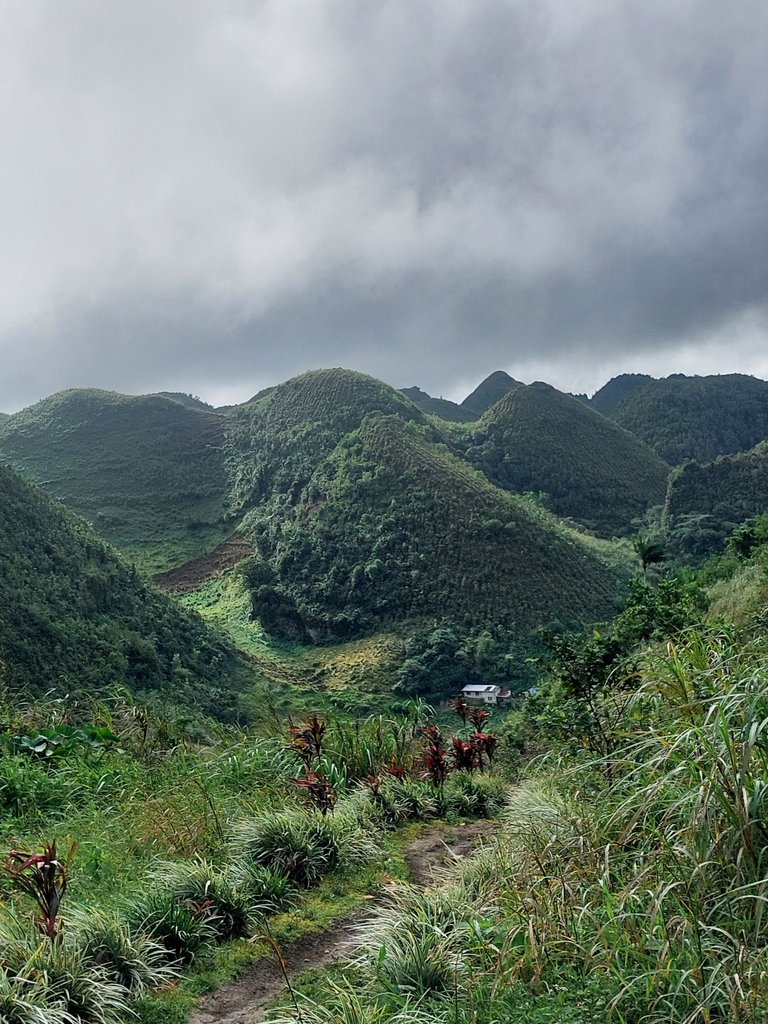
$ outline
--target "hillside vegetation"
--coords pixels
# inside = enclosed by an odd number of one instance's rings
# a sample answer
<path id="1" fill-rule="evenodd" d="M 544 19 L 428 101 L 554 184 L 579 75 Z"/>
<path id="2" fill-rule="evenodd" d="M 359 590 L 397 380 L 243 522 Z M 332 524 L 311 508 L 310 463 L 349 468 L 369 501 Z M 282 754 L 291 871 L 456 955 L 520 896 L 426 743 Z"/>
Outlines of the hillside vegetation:
<path id="1" fill-rule="evenodd" d="M 127 396 L 98 390 L 72 390 L 59 393 L 4 420 L 0 426 L 0 458 L 4 458 L 72 510 L 92 522 L 103 537 L 120 548 L 148 572 L 158 572 L 212 547 L 228 530 L 223 522 L 227 484 L 224 462 L 224 422 L 216 413 L 161 396 Z"/>
<path id="2" fill-rule="evenodd" d="M 477 416 L 481 416 L 494 404 L 521 384 L 504 371 L 495 371 L 482 381 L 461 403 L 461 407 Z"/>
<path id="3" fill-rule="evenodd" d="M 369 376 L 344 369 L 327 369 L 308 372 L 267 391 L 243 406 L 235 407 L 230 414 L 229 465 L 231 484 L 231 504 L 239 510 L 263 500 L 272 495 L 282 495 L 295 501 L 317 467 L 347 433 L 356 429 L 368 413 L 376 411 L 419 422 L 424 422 L 424 414 L 398 391 Z"/>
<path id="4" fill-rule="evenodd" d="M 593 399 L 621 425 L 635 434 L 651 447 L 669 464 L 674 465 L 692 459 L 707 463 L 720 456 L 748 450 L 768 437 L 768 382 L 740 374 L 717 376 L 688 377 L 677 375 L 658 380 L 648 380 L 637 388 L 635 379 L 628 394 L 611 409 L 600 398 L 600 391 Z"/>
<path id="5" fill-rule="evenodd" d="M 724 541 L 741 522 L 768 509 L 768 442 L 763 442 L 749 452 L 722 457 L 708 464 L 688 462 L 672 474 L 664 510 L 664 521 L 674 553 L 687 560 L 698 560 L 721 549 Z"/>
<path id="6" fill-rule="evenodd" d="M 4 684 L 37 696 L 49 691 L 73 697 L 92 695 L 117 687 L 204 710 L 225 718 L 238 717 L 238 691 L 250 683 L 253 673 L 228 645 L 195 617 L 179 609 L 173 601 L 148 586 L 85 523 L 59 507 L 7 468 L 0 467 L 0 644 Z"/>
<path id="7" fill-rule="evenodd" d="M 343 636 L 392 622 L 452 620 L 466 626 L 495 621 L 516 630 L 519 636 L 544 623 L 591 621 L 609 614 L 620 590 L 621 573 L 525 501 L 494 488 L 484 477 L 431 441 L 428 430 L 393 416 L 373 415 L 342 441 L 315 472 L 292 508 L 279 519 L 269 507 L 247 518 L 263 560 L 251 572 L 255 612 L 276 631 L 311 636 Z"/>
<path id="8" fill-rule="evenodd" d="M 669 467 L 644 443 L 573 396 L 562 393 L 542 382 L 519 387 L 505 396 L 484 415 L 465 456 L 497 485 L 515 492 L 543 492 L 547 506 L 558 515 L 573 518 L 600 537 L 630 533 L 633 520 L 664 500 Z"/>
<path id="9" fill-rule="evenodd" d="M 478 418 L 476 414 L 449 400 L 441 398 L 434 398 L 417 387 L 401 388 L 400 392 L 426 413 L 434 415 L 451 422 L 471 422 Z"/>

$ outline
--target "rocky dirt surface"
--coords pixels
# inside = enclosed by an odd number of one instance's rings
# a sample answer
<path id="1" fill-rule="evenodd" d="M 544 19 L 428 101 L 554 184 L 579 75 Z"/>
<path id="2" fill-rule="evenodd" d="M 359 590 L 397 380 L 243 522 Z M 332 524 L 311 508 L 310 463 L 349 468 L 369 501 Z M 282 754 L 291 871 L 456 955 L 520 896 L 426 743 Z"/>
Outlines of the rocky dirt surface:
<path id="1" fill-rule="evenodd" d="M 210 552 L 165 572 L 153 576 L 153 582 L 159 587 L 167 592 L 177 594 L 191 592 L 219 573 L 254 555 L 254 547 L 247 538 L 237 535 L 233 535 L 222 542 Z"/>
<path id="2" fill-rule="evenodd" d="M 276 956 L 269 956 L 258 962 L 231 981 L 203 998 L 191 1015 L 189 1024 L 255 1024 L 266 1019 L 266 1009 L 285 989 L 285 979 Z M 409 843 L 403 853 L 413 882 L 424 887 L 434 884 L 449 865 L 466 856 L 493 824 L 485 820 L 466 825 L 442 826 L 428 830 Z M 336 921 L 331 929 L 322 933 L 307 936 L 281 951 L 285 972 L 290 980 L 304 971 L 329 965 L 348 959 L 363 942 L 361 935 L 367 909 L 363 907 L 350 916 Z"/>

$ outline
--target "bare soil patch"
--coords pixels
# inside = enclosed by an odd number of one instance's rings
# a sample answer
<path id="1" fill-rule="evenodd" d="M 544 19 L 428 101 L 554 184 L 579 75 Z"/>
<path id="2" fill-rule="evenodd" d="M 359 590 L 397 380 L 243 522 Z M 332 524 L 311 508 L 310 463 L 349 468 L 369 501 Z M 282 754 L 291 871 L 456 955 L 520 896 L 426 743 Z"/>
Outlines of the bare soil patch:
<path id="1" fill-rule="evenodd" d="M 231 981 L 202 999 L 190 1017 L 189 1024 L 253 1024 L 265 1020 L 266 1008 L 285 990 L 285 981 L 275 957 L 269 956 L 258 962 Z M 484 833 L 492 827 L 493 822 L 479 821 L 468 825 L 444 826 L 431 829 L 410 842 L 403 853 L 413 882 L 425 888 L 433 884 L 451 863 L 466 856 Z M 291 979 L 304 971 L 329 965 L 347 959 L 362 944 L 360 926 L 365 920 L 367 910 L 363 907 L 351 915 L 339 920 L 326 932 L 306 936 L 282 951 L 287 975 Z"/>
<path id="2" fill-rule="evenodd" d="M 224 570 L 237 564 L 254 555 L 254 547 L 247 538 L 239 535 L 232 535 L 211 551 L 172 569 L 154 576 L 152 581 L 160 588 L 170 593 L 177 594 L 191 592 Z"/>

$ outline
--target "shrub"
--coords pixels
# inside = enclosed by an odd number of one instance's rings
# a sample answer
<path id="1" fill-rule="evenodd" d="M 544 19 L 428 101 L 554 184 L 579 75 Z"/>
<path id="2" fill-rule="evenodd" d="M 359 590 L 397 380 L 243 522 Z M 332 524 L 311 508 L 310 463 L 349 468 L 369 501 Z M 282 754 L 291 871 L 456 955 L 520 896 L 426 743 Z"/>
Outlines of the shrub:
<path id="1" fill-rule="evenodd" d="M 0 1020 L 5 1024 L 74 1024 L 73 1019 L 63 1010 L 52 1007 L 49 997 L 40 981 L 32 980 L 21 975 L 15 975 L 0 967 Z"/>
<path id="2" fill-rule="evenodd" d="M 168 896 L 192 908 L 208 920 L 218 939 L 222 941 L 246 936 L 251 933 L 253 921 L 249 898 L 238 889 L 232 876 L 225 871 L 221 871 L 202 858 L 189 863 L 168 863 L 154 874 L 160 887 Z"/>
<path id="3" fill-rule="evenodd" d="M 126 907 L 126 919 L 129 927 L 134 931 L 142 931 L 165 950 L 166 958 L 175 963 L 188 964 L 208 951 L 217 934 L 212 915 L 189 902 L 179 902 L 171 892 L 155 890 Z"/>
<path id="4" fill-rule="evenodd" d="M 289 907 L 293 904 L 295 888 L 289 877 L 281 871 L 262 866 L 247 859 L 235 860 L 230 869 L 230 875 L 233 883 L 247 900 L 252 914 L 270 914 Z"/>
<path id="5" fill-rule="evenodd" d="M 495 776 L 481 775 L 473 775 L 466 772 L 456 772 L 450 778 L 444 787 L 443 802 L 446 813 L 462 817 L 492 818 L 501 810 L 506 801 L 506 788 L 503 782 Z"/>
<path id="6" fill-rule="evenodd" d="M 98 968 L 109 981 L 122 986 L 135 998 L 177 977 L 179 972 L 167 963 L 166 949 L 145 934 L 132 932 L 128 925 L 115 915 L 108 915 L 99 911 L 89 910 L 79 933 L 78 942 L 84 961 Z"/>
<path id="7" fill-rule="evenodd" d="M 296 885 L 308 887 L 317 884 L 322 877 L 342 863 L 362 863 L 378 855 L 378 847 L 362 828 L 354 813 L 341 811 L 334 817 L 324 816 L 318 812 L 295 812 L 270 812 L 255 819 L 242 822 L 235 830 L 235 845 L 242 858 L 284 874 Z"/>

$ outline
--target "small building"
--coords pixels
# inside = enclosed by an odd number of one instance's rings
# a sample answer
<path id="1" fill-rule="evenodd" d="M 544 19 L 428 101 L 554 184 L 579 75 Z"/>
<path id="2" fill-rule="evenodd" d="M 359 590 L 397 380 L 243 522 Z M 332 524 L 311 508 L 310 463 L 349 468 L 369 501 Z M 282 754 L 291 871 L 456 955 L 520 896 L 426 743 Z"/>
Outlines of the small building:
<path id="1" fill-rule="evenodd" d="M 491 684 L 468 684 L 462 689 L 461 694 L 462 698 L 469 702 L 480 703 L 488 705 L 494 705 L 505 704 L 509 700 L 510 694 L 509 690 L 500 686 Z"/>

